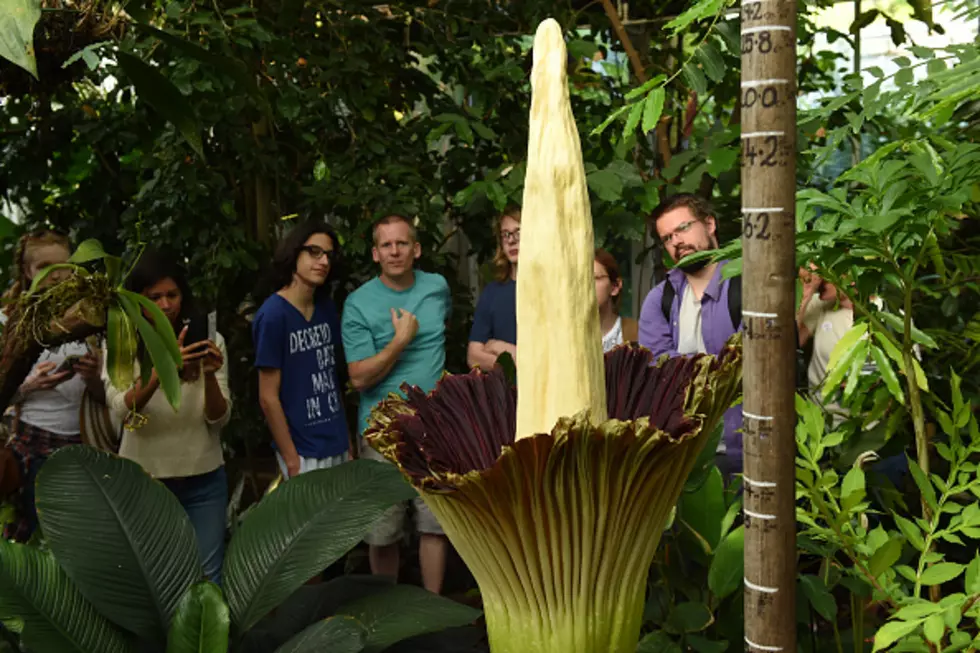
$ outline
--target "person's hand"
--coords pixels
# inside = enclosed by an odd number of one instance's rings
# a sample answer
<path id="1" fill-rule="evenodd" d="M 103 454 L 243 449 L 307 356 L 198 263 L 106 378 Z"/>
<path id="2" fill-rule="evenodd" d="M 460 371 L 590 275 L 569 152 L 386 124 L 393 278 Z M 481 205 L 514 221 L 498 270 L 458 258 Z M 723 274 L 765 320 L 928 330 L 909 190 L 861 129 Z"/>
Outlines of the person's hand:
<path id="1" fill-rule="evenodd" d="M 295 477 L 300 474 L 301 466 L 301 460 L 297 453 L 294 451 L 291 455 L 283 456 L 286 465 L 287 473 L 287 479 Z"/>
<path id="2" fill-rule="evenodd" d="M 73 370 L 77 374 L 87 383 L 91 383 L 100 380 L 101 374 L 101 362 L 98 356 L 89 351 L 88 353 L 76 360 L 72 366 Z"/>
<path id="3" fill-rule="evenodd" d="M 203 370 L 206 375 L 210 375 L 215 373 L 224 365 L 224 358 L 218 346 L 213 341 L 206 341 L 207 346 L 206 353 L 203 360 Z"/>
<path id="4" fill-rule="evenodd" d="M 35 391 L 52 389 L 69 378 L 73 375 L 73 371 L 69 369 L 61 372 L 55 372 L 57 365 L 51 361 L 46 361 L 39 364 L 21 385 L 21 394 L 25 395 Z"/>
<path id="5" fill-rule="evenodd" d="M 416 315 L 402 309 L 397 309 L 391 308 L 391 315 L 392 322 L 395 332 L 394 339 L 406 344 L 412 341 L 418 331 L 419 325 Z"/>
<path id="6" fill-rule="evenodd" d="M 801 268 L 799 276 L 803 282 L 803 296 L 812 296 L 817 293 L 823 281 L 823 279 L 811 269 Z"/>
<path id="7" fill-rule="evenodd" d="M 485 344 L 485 348 L 487 351 L 495 356 L 499 356 L 504 353 L 509 353 L 516 363 L 517 354 L 517 350 L 516 346 L 505 341 L 494 339 L 490 339 Z"/>

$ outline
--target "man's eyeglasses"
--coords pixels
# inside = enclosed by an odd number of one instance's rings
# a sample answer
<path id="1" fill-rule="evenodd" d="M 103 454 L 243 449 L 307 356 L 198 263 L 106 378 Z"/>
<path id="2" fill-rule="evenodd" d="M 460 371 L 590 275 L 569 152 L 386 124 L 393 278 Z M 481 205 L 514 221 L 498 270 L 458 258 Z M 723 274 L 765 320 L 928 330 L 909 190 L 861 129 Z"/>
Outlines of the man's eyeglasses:
<path id="1" fill-rule="evenodd" d="M 661 241 L 665 246 L 670 244 L 675 236 L 681 234 L 685 233 L 700 221 L 696 219 L 691 219 L 681 224 L 672 232 L 661 237 Z"/>
<path id="2" fill-rule="evenodd" d="M 520 229 L 516 229 L 512 231 L 506 231 L 508 230 L 501 231 L 501 240 L 505 243 L 519 243 L 520 239 Z"/>
<path id="3" fill-rule="evenodd" d="M 308 253 L 313 258 L 316 260 L 326 257 L 328 261 L 333 261 L 335 254 L 334 250 L 328 250 L 315 245 L 304 245 L 299 249 Z"/>

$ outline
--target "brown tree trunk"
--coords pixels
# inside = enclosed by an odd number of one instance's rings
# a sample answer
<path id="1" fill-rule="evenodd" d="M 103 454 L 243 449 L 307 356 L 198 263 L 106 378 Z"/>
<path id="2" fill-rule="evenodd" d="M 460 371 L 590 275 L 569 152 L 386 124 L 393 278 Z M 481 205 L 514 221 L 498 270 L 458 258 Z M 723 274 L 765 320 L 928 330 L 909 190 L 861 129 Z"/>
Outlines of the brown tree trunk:
<path id="1" fill-rule="evenodd" d="M 795 293 L 796 20 L 797 0 L 742 0 L 741 25 L 742 182 L 744 369 L 743 437 L 744 457 L 744 606 L 746 651 L 796 651 L 796 633 L 795 406 Z"/>

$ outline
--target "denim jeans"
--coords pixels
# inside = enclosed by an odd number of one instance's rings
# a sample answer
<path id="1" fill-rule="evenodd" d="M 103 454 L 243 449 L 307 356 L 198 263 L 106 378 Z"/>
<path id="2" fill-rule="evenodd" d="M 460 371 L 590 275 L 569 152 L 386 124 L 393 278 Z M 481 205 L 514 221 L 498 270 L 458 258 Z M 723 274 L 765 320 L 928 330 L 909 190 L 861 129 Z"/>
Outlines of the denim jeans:
<path id="1" fill-rule="evenodd" d="M 222 579 L 221 573 L 224 553 L 226 514 L 228 499 L 228 490 L 226 470 L 223 466 L 211 472 L 189 477 L 161 479 L 163 483 L 177 498 L 185 510 L 196 534 L 200 558 L 206 578 L 220 586 Z"/>

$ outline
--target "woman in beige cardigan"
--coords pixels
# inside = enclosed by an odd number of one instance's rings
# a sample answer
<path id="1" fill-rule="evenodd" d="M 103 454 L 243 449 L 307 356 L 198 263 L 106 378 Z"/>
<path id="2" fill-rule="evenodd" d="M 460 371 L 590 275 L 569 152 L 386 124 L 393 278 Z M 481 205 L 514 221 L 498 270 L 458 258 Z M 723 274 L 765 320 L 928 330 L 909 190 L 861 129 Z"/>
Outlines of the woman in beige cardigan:
<path id="1" fill-rule="evenodd" d="M 155 369 L 144 386 L 137 369 L 135 386 L 126 391 L 117 390 L 104 375 L 108 404 L 112 412 L 125 424 L 119 454 L 138 463 L 150 474 L 171 490 L 185 509 L 197 536 L 201 562 L 207 577 L 220 585 L 223 559 L 228 489 L 219 432 L 228 421 L 231 411 L 224 338 L 215 332 L 214 339 L 185 344 L 188 331 L 186 323 L 193 315 L 190 288 L 180 267 L 172 259 L 147 249 L 127 279 L 127 288 L 151 299 L 171 322 L 181 346 L 183 361 L 180 408 L 175 412 L 162 392 Z"/>

